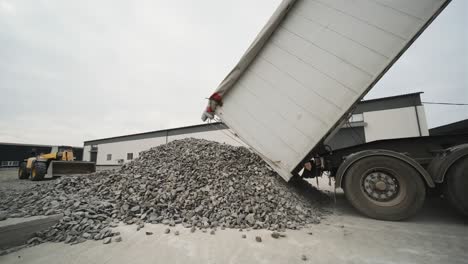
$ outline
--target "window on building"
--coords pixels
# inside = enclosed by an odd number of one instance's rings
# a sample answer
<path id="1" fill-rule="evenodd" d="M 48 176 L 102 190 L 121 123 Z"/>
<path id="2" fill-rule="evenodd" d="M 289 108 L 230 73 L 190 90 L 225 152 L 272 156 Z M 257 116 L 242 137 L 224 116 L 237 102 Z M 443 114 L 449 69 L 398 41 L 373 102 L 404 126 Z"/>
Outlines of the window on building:
<path id="1" fill-rule="evenodd" d="M 112 154 L 107 154 L 107 159 L 108 161 L 112 160 Z"/>
<path id="2" fill-rule="evenodd" d="M 127 160 L 133 160 L 133 153 L 127 153 Z"/>
<path id="3" fill-rule="evenodd" d="M 350 123 L 355 122 L 363 122 L 364 120 L 363 114 L 361 113 L 359 114 L 354 114 L 350 117 L 349 121 Z"/>

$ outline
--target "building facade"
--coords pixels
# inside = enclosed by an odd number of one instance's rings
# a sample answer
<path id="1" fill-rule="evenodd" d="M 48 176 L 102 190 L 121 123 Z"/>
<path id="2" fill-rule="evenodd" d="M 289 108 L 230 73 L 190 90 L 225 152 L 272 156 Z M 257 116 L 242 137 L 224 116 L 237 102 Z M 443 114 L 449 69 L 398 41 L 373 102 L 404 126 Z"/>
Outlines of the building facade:
<path id="1" fill-rule="evenodd" d="M 334 149 L 342 148 L 377 140 L 384 139 L 424 136 L 429 135 L 424 108 L 421 102 L 420 93 L 414 93 L 390 97 L 361 101 L 355 108 L 349 121 L 327 139 L 325 143 Z M 98 165 L 119 165 L 137 158 L 140 152 L 171 141 L 190 137 L 210 140 L 237 146 L 246 146 L 228 127 L 221 123 L 211 123 L 191 126 L 109 138 L 91 140 L 84 142 L 83 161 L 94 161 Z"/>
<path id="2" fill-rule="evenodd" d="M 431 136 L 434 135 L 434 136 L 441 135 L 451 135 L 468 134 L 468 119 L 467 119 L 448 124 L 433 128 L 430 129 L 429 132 Z"/>
<path id="3" fill-rule="evenodd" d="M 53 146 L 49 145 L 26 144 L 12 143 L 0 143 L 0 167 L 15 167 L 19 166 L 19 163 L 26 158 L 30 157 L 33 152 L 37 154 L 44 153 L 50 153 Z M 73 147 L 74 156 L 76 160 L 82 160 L 83 148 Z"/>

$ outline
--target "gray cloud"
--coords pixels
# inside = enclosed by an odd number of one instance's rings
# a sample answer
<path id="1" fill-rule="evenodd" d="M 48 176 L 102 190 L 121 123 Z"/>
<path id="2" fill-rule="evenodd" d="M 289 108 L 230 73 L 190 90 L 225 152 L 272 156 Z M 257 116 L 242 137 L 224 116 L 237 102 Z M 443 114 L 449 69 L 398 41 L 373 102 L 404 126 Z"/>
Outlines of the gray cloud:
<path id="1" fill-rule="evenodd" d="M 66 144 L 81 145 L 84 140 L 199 123 L 200 112 L 205 106 L 205 100 L 235 64 L 277 6 L 281 0 L 199 1 L 118 1 L 104 0 L 96 1 L 26 0 L 20 1 L 0 0 L 0 141 L 52 144 Z M 424 90 L 424 99 L 428 101 L 468 101 L 467 86 L 467 70 L 468 62 L 466 25 L 467 5 L 466 1 L 454 1 L 367 97 L 370 98 Z M 454 108 L 433 106 L 426 108 L 430 126 L 468 118 L 467 107 Z"/>
<path id="2" fill-rule="evenodd" d="M 451 3 L 416 41 L 365 98 L 373 98 L 413 92 L 425 92 L 422 96 L 423 101 L 440 102 L 468 103 L 468 34 L 466 30 L 468 23 L 468 1 L 452 1 Z M 468 118 L 468 106 L 425 105 L 426 115 L 430 128 Z"/>

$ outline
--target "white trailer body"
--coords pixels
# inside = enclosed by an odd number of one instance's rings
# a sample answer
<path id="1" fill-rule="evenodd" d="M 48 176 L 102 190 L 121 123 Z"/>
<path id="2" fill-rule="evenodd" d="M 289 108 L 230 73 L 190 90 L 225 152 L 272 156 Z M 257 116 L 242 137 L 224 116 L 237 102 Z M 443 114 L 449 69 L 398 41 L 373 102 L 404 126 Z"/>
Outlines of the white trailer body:
<path id="1" fill-rule="evenodd" d="M 374 85 L 450 1 L 442 0 L 284 0 L 268 23 L 236 67 L 224 80 L 210 99 L 210 103 L 204 115 L 211 117 L 215 114 L 260 155 L 287 181 L 292 177 L 292 173 L 308 158 L 312 150 L 347 119 L 353 107 Z"/>

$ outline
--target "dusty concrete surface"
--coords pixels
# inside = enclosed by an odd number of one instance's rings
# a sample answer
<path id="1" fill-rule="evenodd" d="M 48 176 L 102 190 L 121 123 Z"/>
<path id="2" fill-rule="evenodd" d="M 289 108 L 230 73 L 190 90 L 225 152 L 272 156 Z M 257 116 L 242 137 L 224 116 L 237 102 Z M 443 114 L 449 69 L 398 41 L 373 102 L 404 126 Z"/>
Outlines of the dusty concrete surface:
<path id="1" fill-rule="evenodd" d="M 17 172 L 18 174 L 18 168 L 0 168 L 0 194 L 6 192 L 26 189 L 38 184 L 42 185 L 43 184 L 49 184 L 51 180 L 53 180 L 56 178 L 47 178 L 43 181 L 38 182 L 34 182 L 29 180 L 19 180 L 18 177 Z"/>
<path id="2" fill-rule="evenodd" d="M 50 227 L 54 225 L 59 222 L 63 215 L 51 215 L 49 216 L 37 216 L 26 218 L 10 218 L 0 222 L 0 250 L 22 245 L 32 238 L 36 232 L 41 231 Z"/>
<path id="3" fill-rule="evenodd" d="M 105 245 L 101 242 L 90 241 L 72 246 L 62 243 L 47 243 L 17 251 L 0 257 L 0 263 L 114 263 L 291 263 L 466 263 L 468 256 L 468 221 L 455 214 L 440 198 L 428 198 L 422 211 L 413 219 L 402 222 L 391 222 L 377 221 L 361 216 L 348 204 L 343 194 L 338 193 L 336 202 L 328 208 L 332 213 L 318 225 L 314 225 L 299 231 L 286 231 L 287 238 L 274 239 L 270 236 L 271 232 L 264 230 L 259 231 L 241 232 L 237 230 L 218 230 L 215 235 L 198 231 L 191 233 L 189 229 L 178 227 L 172 228 L 171 234 L 164 234 L 165 225 L 147 225 L 137 233 L 136 226 L 122 226 L 117 229 L 121 232 L 122 242 Z M 0 173 L 0 193 L 6 189 L 25 188 L 33 182 L 17 180 L 15 170 L 7 176 L 4 171 Z M 320 188 L 332 190 L 324 178 L 320 183 Z M 262 243 L 255 242 L 255 236 L 262 236 Z M 301 260 L 303 254 L 307 257 L 306 261 Z M 181 233 L 177 236 L 173 235 L 176 230 Z M 246 234 L 247 238 L 243 239 L 241 234 Z M 148 236 L 144 232 L 154 232 Z"/>
<path id="4" fill-rule="evenodd" d="M 215 235 L 198 231 L 191 233 L 189 229 L 173 227 L 170 234 L 163 234 L 167 227 L 162 225 L 147 225 L 137 233 L 136 226 L 123 226 L 119 227 L 123 241 L 105 245 L 100 242 L 91 241 L 72 246 L 61 243 L 48 243 L 25 249 L 0 257 L 0 263 L 111 263 L 115 264 L 122 263 L 340 263 L 467 263 L 468 255 L 468 227 L 466 221 L 447 208 L 440 199 L 429 199 L 421 213 L 410 221 L 400 222 L 386 222 L 369 219 L 359 215 L 347 202 L 342 194 L 338 194 L 337 202 L 328 208 L 334 213 L 318 224 L 299 231 L 286 231 L 287 238 L 274 239 L 270 236 L 271 232 L 265 230 L 244 232 L 236 230 L 218 230 Z M 259 243 L 255 241 L 255 236 L 261 236 L 263 241 Z M 174 230 L 179 230 L 180 235 L 174 236 Z M 152 235 L 145 235 L 146 231 L 155 233 Z M 301 260 L 303 254 L 307 257 L 306 261 Z M 241 234 L 246 234 L 247 238 L 243 239 Z"/>
<path id="5" fill-rule="evenodd" d="M 28 180 L 19 180 L 17 175 L 18 171 L 18 168 L 0 168 L 0 194 L 3 192 L 7 192 L 11 191 L 22 190 L 29 188 L 33 186 L 38 185 L 48 184 L 55 180 L 60 178 L 60 176 L 52 177 L 47 175 L 43 181 L 35 181 L 35 182 Z M 97 171 L 108 170 L 112 170 L 120 168 L 120 166 L 97 166 L 96 169 Z"/>

